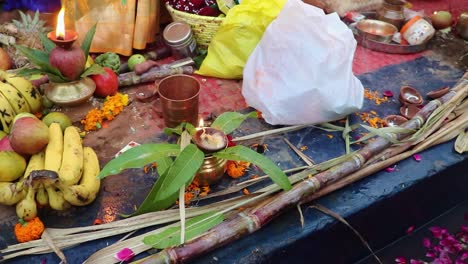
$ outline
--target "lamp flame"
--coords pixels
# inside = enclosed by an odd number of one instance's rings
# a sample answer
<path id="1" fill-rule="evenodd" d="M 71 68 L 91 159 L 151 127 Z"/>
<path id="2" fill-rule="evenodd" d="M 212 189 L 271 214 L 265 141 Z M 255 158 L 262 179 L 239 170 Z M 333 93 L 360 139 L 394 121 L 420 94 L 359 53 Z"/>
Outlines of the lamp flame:
<path id="1" fill-rule="evenodd" d="M 65 39 L 65 24 L 64 19 L 65 9 L 62 7 L 58 15 L 56 31 L 56 38 L 59 39 Z"/>
<path id="2" fill-rule="evenodd" d="M 198 128 L 200 128 L 204 127 L 204 122 L 203 118 L 201 118 L 199 119 Z"/>

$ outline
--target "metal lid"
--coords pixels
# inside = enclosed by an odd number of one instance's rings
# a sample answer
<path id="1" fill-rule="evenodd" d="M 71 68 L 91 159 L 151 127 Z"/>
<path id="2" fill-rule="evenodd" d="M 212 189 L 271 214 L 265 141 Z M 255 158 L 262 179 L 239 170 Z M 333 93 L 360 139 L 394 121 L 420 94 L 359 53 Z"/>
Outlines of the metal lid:
<path id="1" fill-rule="evenodd" d="M 167 26 L 166 27 L 163 32 L 163 36 L 166 42 L 170 44 L 177 44 L 184 41 L 188 38 L 190 38 L 191 34 L 192 34 L 190 25 L 186 23 L 182 22 L 173 22 Z"/>

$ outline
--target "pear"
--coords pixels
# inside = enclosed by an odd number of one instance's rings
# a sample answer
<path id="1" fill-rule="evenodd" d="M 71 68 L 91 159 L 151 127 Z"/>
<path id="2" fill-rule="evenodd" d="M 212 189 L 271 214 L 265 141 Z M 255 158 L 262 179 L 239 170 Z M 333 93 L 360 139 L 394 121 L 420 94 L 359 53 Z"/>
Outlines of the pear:
<path id="1" fill-rule="evenodd" d="M 49 131 L 48 126 L 38 119 L 34 117 L 25 116 L 18 119 L 13 123 L 9 137 L 12 148 L 19 154 L 27 154 L 31 155 L 35 154 L 39 152 L 45 148 L 49 141 Z"/>

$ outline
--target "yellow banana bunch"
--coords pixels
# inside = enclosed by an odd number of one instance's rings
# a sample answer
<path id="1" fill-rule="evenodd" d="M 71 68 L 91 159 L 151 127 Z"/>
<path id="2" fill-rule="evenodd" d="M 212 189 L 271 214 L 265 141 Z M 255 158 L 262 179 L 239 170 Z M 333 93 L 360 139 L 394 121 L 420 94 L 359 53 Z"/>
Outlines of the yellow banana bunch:
<path id="1" fill-rule="evenodd" d="M 40 111 L 42 104 L 42 97 L 38 89 L 33 86 L 31 82 L 24 78 L 15 76 L 0 70 L 0 129 L 8 133 L 13 119 L 15 115 L 24 112 L 30 112 L 35 113 Z"/>
<path id="2" fill-rule="evenodd" d="M 36 154 L 32 155 L 22 177 L 16 182 L 0 182 L 0 204 L 12 205 L 16 204 L 17 216 L 26 220 L 31 219 L 37 215 L 38 205 L 41 207 L 49 206 L 55 210 L 65 210 L 72 205 L 79 206 L 87 205 L 95 200 L 100 188 L 100 180 L 96 177 L 100 172 L 99 160 L 94 150 L 89 147 L 83 147 L 78 128 L 73 126 L 67 127 L 63 133 L 59 123 L 51 123 L 49 127 L 49 142 L 45 150 Z"/>
<path id="3" fill-rule="evenodd" d="M 77 128 L 73 126 L 65 128 L 64 136 L 63 151 L 62 158 L 62 162 L 59 170 L 59 174 L 60 182 L 66 185 L 73 185 L 77 183 L 80 179 L 83 171 L 83 148 L 80 135 Z"/>
<path id="4" fill-rule="evenodd" d="M 62 191 L 64 195 L 65 200 L 71 204 L 77 206 L 83 206 L 93 202 L 100 188 L 100 180 L 96 177 L 100 172 L 99 161 L 97 156 L 93 149 L 89 147 L 84 147 L 83 150 L 84 159 L 83 174 L 80 181 L 80 185 L 65 186 L 67 185 L 60 184 L 59 187 Z"/>
<path id="5" fill-rule="evenodd" d="M 51 123 L 49 127 L 49 142 L 45 150 L 45 160 L 44 169 L 59 172 L 62 163 L 63 145 L 64 144 L 63 139 L 63 133 L 60 124 L 56 123 Z"/>
<path id="6" fill-rule="evenodd" d="M 17 203 L 21 200 L 26 196 L 26 191 L 22 190 L 17 190 L 16 185 L 15 183 L 5 182 L 0 182 L 0 204 L 9 205 L 13 205 Z"/>

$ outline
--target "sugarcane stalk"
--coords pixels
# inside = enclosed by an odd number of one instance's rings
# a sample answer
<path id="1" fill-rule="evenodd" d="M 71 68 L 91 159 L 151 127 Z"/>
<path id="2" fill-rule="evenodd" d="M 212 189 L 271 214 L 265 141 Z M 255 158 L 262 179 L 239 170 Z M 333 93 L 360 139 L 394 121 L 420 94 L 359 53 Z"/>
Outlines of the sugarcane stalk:
<path id="1" fill-rule="evenodd" d="M 168 57 L 171 56 L 171 52 L 170 48 L 164 45 L 159 47 L 158 47 L 154 50 L 141 54 L 146 58 L 144 59 L 155 60 L 160 60 Z M 129 67 L 127 62 L 121 64 L 119 69 L 119 73 L 125 73 L 131 71 Z"/>
<path id="2" fill-rule="evenodd" d="M 375 173 L 415 154 L 433 146 L 443 143 L 452 139 L 458 135 L 459 131 L 465 129 L 468 125 L 468 111 L 466 114 L 447 124 L 442 127 L 435 133 L 426 140 L 417 145 L 414 149 L 403 152 L 393 156 L 389 156 L 387 159 L 368 165 L 362 169 L 331 185 L 324 187 L 303 200 L 304 203 L 309 202 L 348 185 Z"/>
<path id="3" fill-rule="evenodd" d="M 253 211 L 245 213 L 241 213 L 233 219 L 224 222 L 219 225 L 212 228 L 203 235 L 196 238 L 180 246 L 168 248 L 139 262 L 144 264 L 157 263 L 177 263 L 187 261 L 194 257 L 208 252 L 215 248 L 226 244 L 246 235 L 254 232 L 264 226 L 271 220 L 289 208 L 300 202 L 320 189 L 337 181 L 361 169 L 366 161 L 392 144 L 389 140 L 379 137 L 376 140 L 370 143 L 352 155 L 342 163 L 303 181 L 293 186 L 291 190 L 279 193 L 276 197 L 261 207 Z M 450 92 L 437 100 L 432 101 L 425 106 L 410 120 L 403 125 L 404 128 L 417 129 L 421 127 L 433 111 L 459 93 L 466 93 L 468 90 L 465 86 L 461 90 L 457 85 L 455 91 Z M 397 139 L 407 137 L 410 133 L 392 134 Z M 468 73 L 464 75 L 463 79 L 468 79 Z M 307 173 L 307 171 L 301 173 Z"/>
<path id="4" fill-rule="evenodd" d="M 160 68 L 149 71 L 141 75 L 139 75 L 134 72 L 129 72 L 118 75 L 119 83 L 119 87 L 134 85 L 147 82 L 153 82 L 160 78 L 172 75 L 179 74 L 192 74 L 194 70 L 192 66 L 182 66 L 184 67 L 170 68 Z"/>

